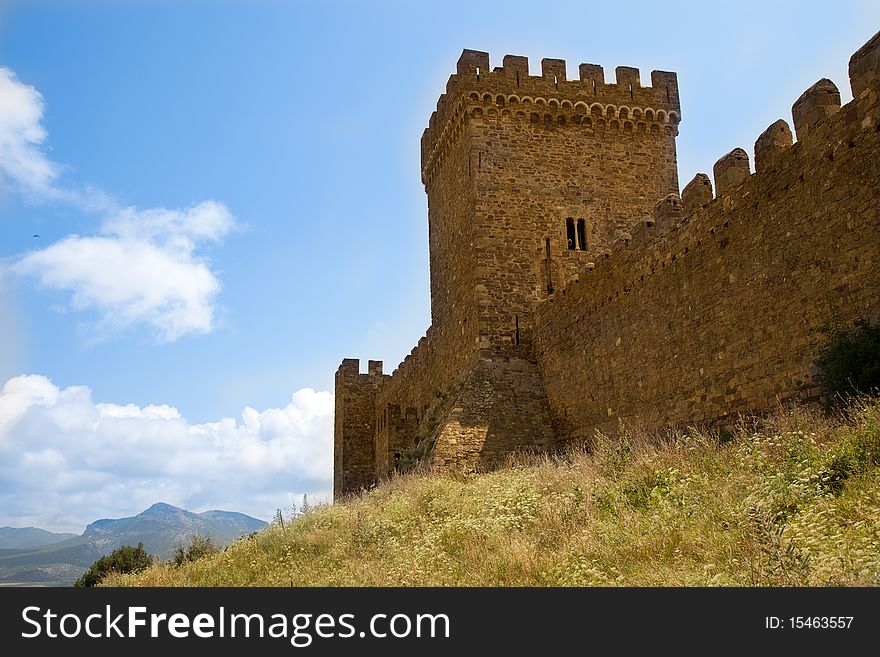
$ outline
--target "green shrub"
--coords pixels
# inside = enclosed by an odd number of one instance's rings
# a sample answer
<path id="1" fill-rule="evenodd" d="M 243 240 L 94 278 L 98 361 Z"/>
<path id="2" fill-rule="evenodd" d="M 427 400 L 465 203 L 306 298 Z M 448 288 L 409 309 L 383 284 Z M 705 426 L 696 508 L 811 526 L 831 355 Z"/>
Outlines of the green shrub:
<path id="1" fill-rule="evenodd" d="M 219 548 L 214 543 L 211 538 L 202 536 L 194 536 L 191 541 L 189 546 L 178 546 L 175 551 L 173 562 L 178 567 L 186 563 L 194 561 L 204 556 L 218 552 Z"/>
<path id="2" fill-rule="evenodd" d="M 95 561 L 87 572 L 74 582 L 74 587 L 90 587 L 97 586 L 103 578 L 112 573 L 136 573 L 146 569 L 153 564 L 153 558 L 144 550 L 143 543 L 139 543 L 137 547 L 124 546 L 115 550 L 108 556 L 104 556 Z"/>
<path id="3" fill-rule="evenodd" d="M 850 397 L 880 391 L 880 325 L 872 325 L 864 320 L 858 320 L 853 326 L 834 325 L 825 329 L 829 337 L 816 363 L 818 380 L 828 396 L 832 405 L 837 405 Z"/>

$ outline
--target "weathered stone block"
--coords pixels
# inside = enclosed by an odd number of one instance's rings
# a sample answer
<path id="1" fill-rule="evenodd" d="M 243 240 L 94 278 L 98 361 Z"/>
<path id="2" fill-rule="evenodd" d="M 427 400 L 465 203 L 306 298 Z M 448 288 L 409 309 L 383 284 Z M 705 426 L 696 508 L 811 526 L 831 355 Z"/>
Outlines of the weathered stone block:
<path id="1" fill-rule="evenodd" d="M 755 166 L 756 172 L 762 170 L 780 154 L 791 147 L 793 141 L 791 131 L 787 123 L 783 120 L 779 119 L 768 127 L 757 139 L 754 146 L 755 158 Z"/>
<path id="2" fill-rule="evenodd" d="M 623 66 L 618 66 L 615 70 L 617 85 L 627 85 L 631 84 L 635 87 L 640 87 L 640 74 L 638 68 Z"/>
<path id="3" fill-rule="evenodd" d="M 851 87 L 854 98 L 858 98 L 866 91 L 871 88 L 880 93 L 880 31 L 865 44 L 853 54 L 849 62 L 849 74 Z"/>
<path id="4" fill-rule="evenodd" d="M 720 197 L 724 193 L 731 189 L 750 176 L 750 171 L 748 157 L 747 153 L 741 148 L 735 148 L 717 161 L 713 167 L 713 171 L 715 182 L 716 195 Z"/>
<path id="5" fill-rule="evenodd" d="M 677 194 L 669 194 L 654 205 L 652 213 L 656 228 L 659 233 L 665 232 L 680 222 L 683 210 L 681 200 Z"/>
<path id="6" fill-rule="evenodd" d="M 632 230 L 632 246 L 635 248 L 640 246 L 648 242 L 656 235 L 655 224 L 653 220 L 643 220 L 636 223 Z"/>
<path id="7" fill-rule="evenodd" d="M 594 81 L 598 84 L 604 84 L 604 71 L 602 66 L 593 64 L 583 63 L 579 65 L 579 75 L 581 81 L 589 83 Z"/>
<path id="8" fill-rule="evenodd" d="M 521 79 L 529 75 L 529 67 L 528 58 L 523 56 L 509 55 L 505 55 L 503 59 L 503 69 L 506 76 L 517 79 L 517 73 Z"/>
<path id="9" fill-rule="evenodd" d="M 681 199 L 684 213 L 687 214 L 698 208 L 702 207 L 713 200 L 712 184 L 708 175 L 704 173 L 698 173 L 684 188 L 682 192 Z"/>
<path id="10" fill-rule="evenodd" d="M 457 63 L 457 74 L 463 76 L 476 77 L 477 74 L 489 74 L 489 56 L 487 52 L 464 49 Z"/>
<path id="11" fill-rule="evenodd" d="M 806 90 L 795 102 L 792 107 L 792 114 L 797 140 L 802 140 L 817 123 L 839 111 L 841 103 L 840 94 L 835 84 L 827 78 L 823 78 Z"/>
<path id="12" fill-rule="evenodd" d="M 551 79 L 556 78 L 560 81 L 566 80 L 566 62 L 561 59 L 545 58 L 541 60 L 542 77 Z"/>

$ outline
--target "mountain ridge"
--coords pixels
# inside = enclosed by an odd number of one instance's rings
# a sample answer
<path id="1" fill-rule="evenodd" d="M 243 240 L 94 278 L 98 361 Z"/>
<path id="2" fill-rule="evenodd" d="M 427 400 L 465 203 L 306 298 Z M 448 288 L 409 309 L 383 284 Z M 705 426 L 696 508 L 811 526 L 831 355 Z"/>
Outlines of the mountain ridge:
<path id="1" fill-rule="evenodd" d="M 28 526 L 30 527 L 0 527 L 0 550 L 19 549 L 27 549 L 39 547 L 76 537 L 78 535 L 71 533 L 61 533 L 48 531 L 40 528 Z"/>
<path id="2" fill-rule="evenodd" d="M 136 515 L 117 519 L 103 518 L 88 524 L 81 535 L 68 535 L 54 542 L 17 549 L 4 549 L 0 545 L 0 584 L 17 583 L 69 585 L 97 559 L 124 545 L 143 543 L 147 552 L 161 559 L 172 558 L 175 548 L 187 544 L 196 536 L 208 537 L 217 545 L 224 547 L 236 539 L 265 527 L 267 522 L 236 512 L 213 510 L 196 513 L 159 501 Z"/>

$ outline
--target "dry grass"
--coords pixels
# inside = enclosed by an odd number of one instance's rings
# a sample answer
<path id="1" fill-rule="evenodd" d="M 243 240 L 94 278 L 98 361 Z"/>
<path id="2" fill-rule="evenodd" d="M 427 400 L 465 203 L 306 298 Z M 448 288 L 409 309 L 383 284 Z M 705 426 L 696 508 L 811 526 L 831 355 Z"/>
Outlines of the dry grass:
<path id="1" fill-rule="evenodd" d="M 629 434 L 613 441 L 599 436 L 590 450 L 574 450 L 559 458 L 526 458 L 506 469 L 484 474 L 400 476 L 362 497 L 331 506 L 320 507 L 233 544 L 224 551 L 178 567 L 163 563 L 136 575 L 115 577 L 109 584 L 120 586 L 575 586 L 605 585 L 690 586 L 878 585 L 880 577 L 880 400 L 870 400 L 832 419 L 808 409 L 782 410 L 756 427 L 741 426 L 726 443 L 700 431 L 664 437 Z"/>

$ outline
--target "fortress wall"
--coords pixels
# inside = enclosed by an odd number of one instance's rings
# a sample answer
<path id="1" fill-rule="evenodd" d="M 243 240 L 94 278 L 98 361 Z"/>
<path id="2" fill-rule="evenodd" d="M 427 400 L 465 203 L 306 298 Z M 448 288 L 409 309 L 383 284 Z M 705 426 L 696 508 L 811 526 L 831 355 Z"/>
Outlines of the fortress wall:
<path id="1" fill-rule="evenodd" d="M 812 384 L 814 359 L 823 336 L 815 331 L 837 312 L 845 319 L 880 319 L 880 111 L 878 107 L 878 40 L 877 36 L 851 60 L 850 71 L 855 100 L 837 112 L 833 90 L 819 83 L 794 104 L 795 127 L 800 140 L 791 146 L 790 130 L 776 122 L 756 143 L 758 172 L 750 176 L 739 151 L 728 154 L 715 166 L 717 197 L 706 205 L 706 179 L 699 177 L 686 188 L 684 204 L 668 198 L 656 208 L 655 221 L 638 226 L 630 243 L 617 245 L 579 280 L 540 305 L 536 312 L 536 352 L 559 438 L 586 437 L 596 430 L 615 431 L 619 418 L 651 428 L 696 423 L 728 423 L 736 413 L 759 411 L 787 397 L 817 397 L 821 392 Z"/>
<path id="2" fill-rule="evenodd" d="M 419 426 L 429 409 L 436 404 L 443 396 L 452 394 L 476 359 L 475 349 L 465 348 L 461 340 L 454 340 L 448 333 L 436 332 L 432 327 L 391 376 L 386 375 L 375 398 L 374 411 L 376 418 L 375 443 L 371 451 L 375 454 L 375 475 L 380 479 L 386 477 L 393 468 L 395 455 L 412 446 Z"/>
<path id="3" fill-rule="evenodd" d="M 334 445 L 334 494 L 338 496 L 345 492 L 357 490 L 367 487 L 373 483 L 374 459 L 373 438 L 376 426 L 375 413 L 376 393 L 383 380 L 381 361 L 368 361 L 368 373 L 359 373 L 359 359 L 344 359 L 335 374 Z"/>

